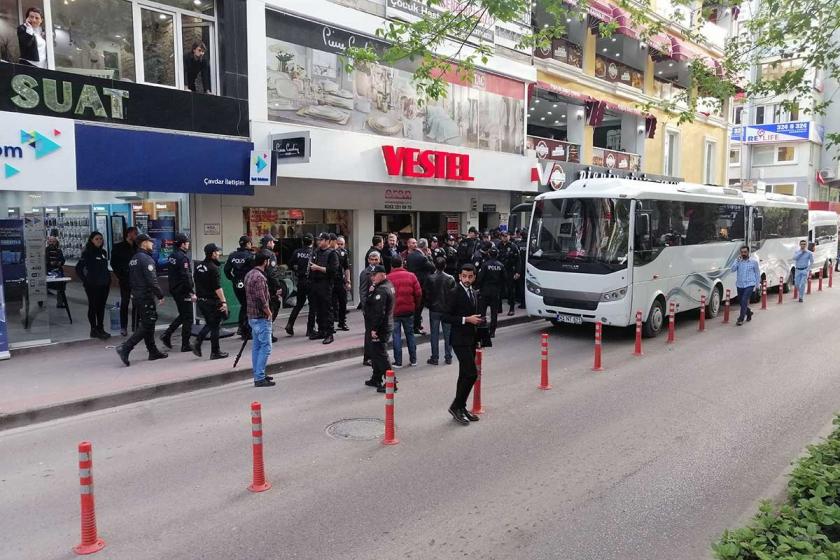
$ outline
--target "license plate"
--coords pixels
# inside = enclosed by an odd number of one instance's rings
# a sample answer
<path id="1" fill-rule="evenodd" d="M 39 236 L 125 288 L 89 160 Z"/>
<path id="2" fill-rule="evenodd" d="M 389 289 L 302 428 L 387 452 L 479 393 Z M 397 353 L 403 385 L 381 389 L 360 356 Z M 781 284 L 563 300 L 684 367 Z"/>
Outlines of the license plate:
<path id="1" fill-rule="evenodd" d="M 582 317 L 579 316 L 560 313 L 558 313 L 556 318 L 559 322 L 578 325 L 582 325 Z"/>

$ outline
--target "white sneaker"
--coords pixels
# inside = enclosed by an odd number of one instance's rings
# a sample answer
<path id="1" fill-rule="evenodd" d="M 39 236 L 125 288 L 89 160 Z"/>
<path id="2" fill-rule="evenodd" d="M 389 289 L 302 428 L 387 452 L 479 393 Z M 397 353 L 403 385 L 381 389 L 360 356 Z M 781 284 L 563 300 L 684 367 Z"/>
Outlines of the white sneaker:
<path id="1" fill-rule="evenodd" d="M 404 366 L 396 364 L 392 364 L 390 368 L 390 369 L 395 370 L 400 369 Z"/>

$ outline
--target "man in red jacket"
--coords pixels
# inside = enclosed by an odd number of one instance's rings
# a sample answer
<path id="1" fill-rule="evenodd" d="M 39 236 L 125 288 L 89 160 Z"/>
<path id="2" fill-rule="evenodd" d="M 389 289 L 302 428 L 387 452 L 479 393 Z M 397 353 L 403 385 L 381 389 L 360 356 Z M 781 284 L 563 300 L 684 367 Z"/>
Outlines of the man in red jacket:
<path id="1" fill-rule="evenodd" d="M 402 349 L 401 330 L 405 332 L 409 354 L 409 366 L 417 366 L 416 345 L 414 331 L 414 314 L 419 307 L 422 300 L 422 291 L 419 283 L 415 275 L 403 268 L 403 259 L 396 255 L 391 262 L 392 269 L 387 277 L 393 286 L 395 294 L 393 339 L 394 359 L 393 368 L 402 367 Z"/>

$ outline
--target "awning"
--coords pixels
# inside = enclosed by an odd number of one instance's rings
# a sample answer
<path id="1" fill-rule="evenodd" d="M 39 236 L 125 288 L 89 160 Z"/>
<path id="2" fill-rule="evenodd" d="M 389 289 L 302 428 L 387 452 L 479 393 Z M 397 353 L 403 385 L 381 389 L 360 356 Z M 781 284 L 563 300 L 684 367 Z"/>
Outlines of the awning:
<path id="1" fill-rule="evenodd" d="M 599 31 L 600 24 L 605 23 L 611 23 L 613 20 L 613 13 L 614 7 L 610 4 L 601 2 L 598 0 L 590 0 L 587 7 L 587 12 L 589 16 L 589 28 L 597 35 Z"/>
<path id="2" fill-rule="evenodd" d="M 671 52 L 671 58 L 680 62 L 688 61 L 696 59 L 700 59 L 712 72 L 717 73 L 719 65 L 711 56 L 700 50 L 670 35 L 672 47 Z"/>
<path id="3" fill-rule="evenodd" d="M 529 88 L 529 96 L 533 96 L 533 87 L 558 94 L 559 95 L 582 102 L 588 101 L 592 98 L 584 94 L 556 85 L 542 81 L 538 81 Z"/>
<path id="4" fill-rule="evenodd" d="M 639 39 L 640 34 L 633 24 L 629 13 L 618 7 L 613 7 L 613 19 L 618 25 L 616 32 L 620 34 L 624 35 L 633 39 Z"/>
<path id="5" fill-rule="evenodd" d="M 672 57 L 672 47 L 671 36 L 665 33 L 659 33 L 648 38 L 648 43 L 651 57 L 656 61 L 660 61 Z"/>

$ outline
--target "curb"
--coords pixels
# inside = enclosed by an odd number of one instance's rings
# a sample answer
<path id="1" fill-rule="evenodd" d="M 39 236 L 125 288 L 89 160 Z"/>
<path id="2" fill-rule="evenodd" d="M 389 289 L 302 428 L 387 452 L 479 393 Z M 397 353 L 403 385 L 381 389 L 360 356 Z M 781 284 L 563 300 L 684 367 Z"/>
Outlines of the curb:
<path id="1" fill-rule="evenodd" d="M 84 398 L 6 414 L 0 413 L 0 431 L 7 430 L 109 408 L 215 387 L 252 378 L 251 368 L 239 368 L 190 379 L 160 383 L 108 394 Z M 266 374 L 277 374 L 293 370 L 320 365 L 363 355 L 364 347 L 361 345 L 333 352 L 305 356 L 267 365 Z M 498 329 L 539 320 L 539 318 L 521 315 L 510 318 L 499 318 Z M 419 343 L 430 342 L 430 334 L 415 337 Z"/>

